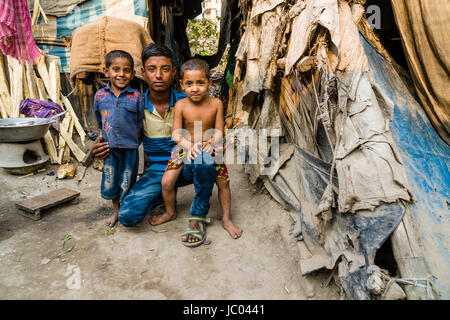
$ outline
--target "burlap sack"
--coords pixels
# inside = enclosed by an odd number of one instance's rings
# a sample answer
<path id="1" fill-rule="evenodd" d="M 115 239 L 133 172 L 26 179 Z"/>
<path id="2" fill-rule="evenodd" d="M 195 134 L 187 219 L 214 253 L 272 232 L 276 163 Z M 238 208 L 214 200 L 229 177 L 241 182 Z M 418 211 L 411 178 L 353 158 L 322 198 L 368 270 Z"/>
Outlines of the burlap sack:
<path id="1" fill-rule="evenodd" d="M 142 63 L 141 60 L 141 53 L 143 48 L 153 42 L 148 33 L 142 26 L 137 23 L 109 16 L 106 16 L 91 23 L 78 28 L 72 33 L 71 47 L 70 70 L 70 78 L 73 85 L 76 75 L 81 72 L 103 72 L 104 63 L 106 54 L 113 50 L 123 50 L 129 53 L 134 59 L 134 66 L 136 73 L 136 77 L 143 79 L 141 72 Z"/>

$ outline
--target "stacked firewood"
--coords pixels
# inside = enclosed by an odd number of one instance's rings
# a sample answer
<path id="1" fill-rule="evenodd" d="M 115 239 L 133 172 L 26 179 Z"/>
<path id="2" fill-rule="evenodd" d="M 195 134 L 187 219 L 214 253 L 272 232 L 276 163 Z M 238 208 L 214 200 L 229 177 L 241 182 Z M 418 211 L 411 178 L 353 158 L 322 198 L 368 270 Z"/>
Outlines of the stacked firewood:
<path id="1" fill-rule="evenodd" d="M 20 64 L 15 58 L 8 56 L 3 56 L 0 51 L 0 114 L 1 118 L 9 118 L 26 117 L 20 113 L 19 107 L 22 100 L 30 98 L 46 101 L 50 100 L 60 105 L 63 110 L 67 111 L 63 120 L 58 122 L 59 132 L 53 129 L 48 131 L 44 137 L 46 147 L 50 160 L 52 164 L 60 164 L 70 161 L 70 153 L 81 163 L 85 157 L 85 153 L 82 149 L 85 145 L 86 134 L 68 98 L 61 92 L 60 77 L 60 65 L 58 61 L 50 58 L 44 54 L 36 61 L 34 65 L 24 63 Z M 81 146 L 75 143 L 73 139 L 75 132 L 79 135 Z"/>

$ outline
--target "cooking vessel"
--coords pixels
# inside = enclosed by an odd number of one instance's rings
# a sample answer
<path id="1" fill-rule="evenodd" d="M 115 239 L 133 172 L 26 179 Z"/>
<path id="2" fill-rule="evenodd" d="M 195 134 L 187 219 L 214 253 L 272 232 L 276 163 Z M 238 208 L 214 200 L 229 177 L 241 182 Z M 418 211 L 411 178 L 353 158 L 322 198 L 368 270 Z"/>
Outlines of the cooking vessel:
<path id="1" fill-rule="evenodd" d="M 43 137 L 46 133 L 52 123 L 59 121 L 56 119 L 67 112 L 67 110 L 50 118 L 33 118 L 29 117 L 19 118 L 10 118 L 0 119 L 0 142 L 25 142 L 30 141 L 37 140 Z"/>

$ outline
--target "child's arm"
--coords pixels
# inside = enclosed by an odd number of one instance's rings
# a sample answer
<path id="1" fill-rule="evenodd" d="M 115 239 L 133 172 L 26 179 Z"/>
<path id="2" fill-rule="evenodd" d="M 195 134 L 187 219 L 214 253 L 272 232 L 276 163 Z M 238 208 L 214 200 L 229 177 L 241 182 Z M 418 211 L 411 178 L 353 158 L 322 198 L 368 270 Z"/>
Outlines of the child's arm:
<path id="1" fill-rule="evenodd" d="M 217 99 L 218 101 L 217 113 L 216 114 L 215 127 L 216 131 L 213 137 L 214 140 L 212 142 L 216 145 L 221 145 L 222 143 L 224 127 L 224 125 L 223 104 L 221 100 Z"/>
<path id="2" fill-rule="evenodd" d="M 215 119 L 215 128 L 213 136 L 207 141 L 203 143 L 203 145 L 202 149 L 205 151 L 211 151 L 216 148 L 221 146 L 222 144 L 224 126 L 223 107 L 222 101 L 218 99 L 216 99 L 214 103 L 217 104 L 217 107 Z"/>
<path id="3" fill-rule="evenodd" d="M 183 106 L 181 102 L 177 102 L 174 107 L 174 117 L 172 129 L 172 140 L 176 143 L 182 146 L 185 150 L 189 151 L 191 149 L 192 145 L 191 141 L 188 140 L 184 138 L 182 134 L 183 130 L 182 125 L 183 124 L 182 107 Z"/>

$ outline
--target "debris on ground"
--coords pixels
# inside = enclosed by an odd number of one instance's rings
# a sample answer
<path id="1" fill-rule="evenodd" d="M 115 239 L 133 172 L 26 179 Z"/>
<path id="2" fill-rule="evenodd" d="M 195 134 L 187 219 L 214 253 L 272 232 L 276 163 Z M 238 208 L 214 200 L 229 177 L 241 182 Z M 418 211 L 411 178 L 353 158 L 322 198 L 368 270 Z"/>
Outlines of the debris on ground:
<path id="1" fill-rule="evenodd" d="M 73 164 L 66 164 L 59 166 L 57 170 L 57 175 L 58 179 L 71 178 L 72 178 L 75 176 L 76 168 Z"/>

